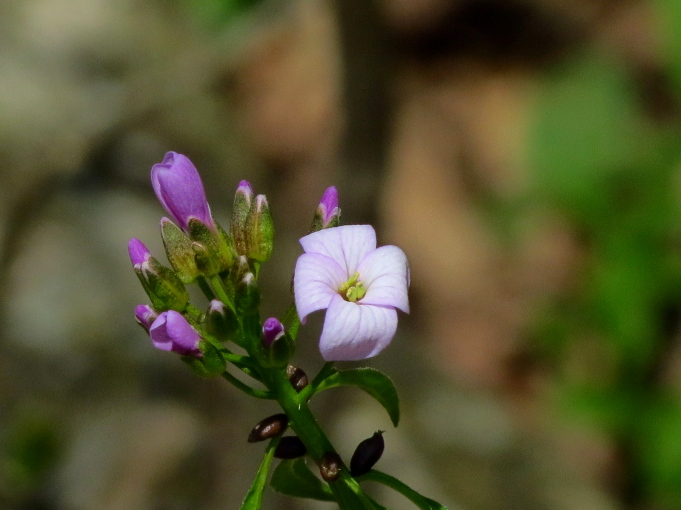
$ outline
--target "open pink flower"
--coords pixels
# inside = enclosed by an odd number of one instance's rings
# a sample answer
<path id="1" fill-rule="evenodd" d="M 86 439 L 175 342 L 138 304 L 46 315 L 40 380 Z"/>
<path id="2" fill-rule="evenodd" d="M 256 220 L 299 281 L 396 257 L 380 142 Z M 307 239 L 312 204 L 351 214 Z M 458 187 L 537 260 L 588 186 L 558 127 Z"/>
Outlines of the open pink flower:
<path id="1" fill-rule="evenodd" d="M 305 252 L 297 261 L 294 279 L 295 300 L 298 313 L 303 323 L 309 313 L 327 308 L 319 349 L 326 361 L 359 360 L 375 356 L 389 344 L 395 333 L 397 325 L 397 309 L 409 313 L 408 295 L 409 275 L 408 263 L 404 251 L 394 246 L 376 247 L 376 237 L 374 229 L 369 225 L 348 225 L 318 231 L 301 238 L 300 242 Z"/>

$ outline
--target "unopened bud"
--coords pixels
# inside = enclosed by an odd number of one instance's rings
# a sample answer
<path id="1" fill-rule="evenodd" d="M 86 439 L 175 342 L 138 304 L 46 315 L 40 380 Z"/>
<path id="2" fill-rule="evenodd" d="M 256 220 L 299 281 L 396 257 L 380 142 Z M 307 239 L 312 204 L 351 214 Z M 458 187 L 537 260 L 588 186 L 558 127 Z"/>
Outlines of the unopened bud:
<path id="1" fill-rule="evenodd" d="M 148 334 L 152 324 L 159 315 L 148 305 L 138 305 L 135 309 L 135 316 L 136 320 L 146 331 Z"/>
<path id="2" fill-rule="evenodd" d="M 245 312 L 249 312 L 255 310 L 258 306 L 260 302 L 260 294 L 257 282 L 253 273 L 248 271 L 237 285 L 235 300 L 238 311 Z"/>
<path id="3" fill-rule="evenodd" d="M 307 453 L 307 449 L 298 436 L 287 436 L 281 438 L 274 452 L 274 457 L 280 459 L 293 459 L 301 457 Z"/>
<path id="4" fill-rule="evenodd" d="M 340 209 L 338 205 L 338 194 L 337 189 L 333 186 L 326 189 L 321 199 L 314 216 L 312 226 L 310 232 L 315 232 L 326 228 L 330 228 L 338 226 L 340 222 Z"/>
<path id="5" fill-rule="evenodd" d="M 248 215 L 251 209 L 253 201 L 253 192 L 249 181 L 242 180 L 239 184 L 235 196 L 230 226 L 230 230 L 236 251 L 238 255 L 248 255 L 248 236 L 246 232 L 246 226 Z"/>
<path id="6" fill-rule="evenodd" d="M 194 281 L 200 274 L 195 261 L 195 254 L 192 248 L 192 241 L 181 228 L 175 225 L 170 219 L 163 217 L 160 224 L 162 237 L 167 256 L 170 263 L 183 283 L 188 284 Z"/>
<path id="7" fill-rule="evenodd" d="M 206 314 L 206 322 L 205 326 L 208 333 L 221 341 L 225 341 L 233 339 L 238 326 L 238 320 L 234 313 L 223 303 L 216 299 L 210 302 L 209 308 Z"/>
<path id="8" fill-rule="evenodd" d="M 288 365 L 287 370 L 287 376 L 291 384 L 298 393 L 307 386 L 309 382 L 306 373 L 301 369 L 292 365 Z"/>
<path id="9" fill-rule="evenodd" d="M 356 477 L 368 473 L 371 469 L 382 456 L 384 449 L 383 431 L 377 431 L 371 437 L 360 442 L 352 456 L 350 466 L 351 476 Z"/>
<path id="10" fill-rule="evenodd" d="M 280 435 L 284 433 L 288 426 L 288 418 L 286 414 L 280 413 L 264 419 L 253 427 L 248 437 L 248 442 L 252 443 L 267 440 Z"/>
<path id="11" fill-rule="evenodd" d="M 262 340 L 265 346 L 269 347 L 283 336 L 284 336 L 284 328 L 282 324 L 276 317 L 271 317 L 264 322 L 262 330 Z"/>
<path id="12" fill-rule="evenodd" d="M 262 263 L 269 259 L 273 251 L 274 225 L 265 195 L 258 195 L 248 217 L 247 222 L 246 229 L 248 233 L 248 257 Z"/>
<path id="13" fill-rule="evenodd" d="M 320 473 L 321 477 L 327 482 L 333 482 L 339 477 L 343 464 L 342 460 L 336 452 L 327 452 L 322 458 L 319 465 Z"/>
<path id="14" fill-rule="evenodd" d="M 189 296 L 182 282 L 174 271 L 160 264 L 151 254 L 144 244 L 136 238 L 130 240 L 128 248 L 133 268 L 150 300 L 154 309 L 159 311 L 174 310 L 182 312 L 185 308 L 189 300 Z"/>

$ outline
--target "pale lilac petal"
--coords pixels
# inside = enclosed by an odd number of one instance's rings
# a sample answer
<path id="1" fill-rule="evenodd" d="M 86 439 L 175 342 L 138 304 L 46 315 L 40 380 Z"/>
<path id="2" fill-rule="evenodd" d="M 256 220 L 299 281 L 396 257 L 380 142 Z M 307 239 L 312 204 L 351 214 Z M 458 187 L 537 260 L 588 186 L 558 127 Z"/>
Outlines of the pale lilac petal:
<path id="1" fill-rule="evenodd" d="M 338 294 L 338 288 L 348 279 L 345 271 L 330 257 L 317 253 L 305 253 L 300 256 L 297 261 L 294 276 L 294 293 L 297 312 L 303 322 L 307 315 L 315 311 L 327 308 L 333 297 Z"/>
<path id="2" fill-rule="evenodd" d="M 202 181 L 195 166 L 186 156 L 173 152 L 168 152 L 162 162 L 153 166 L 151 172 L 152 185 L 159 200 L 164 207 L 180 226 L 183 230 L 187 231 L 189 219 L 195 218 L 211 228 L 215 228 L 207 201 Z"/>
<path id="3" fill-rule="evenodd" d="M 395 246 L 383 246 L 370 253 L 360 262 L 358 269 L 360 280 L 367 290 L 366 295 L 359 301 L 364 305 L 374 305 L 395 307 L 409 314 L 408 290 L 409 280 L 409 269 L 406 256 L 402 250 Z"/>
<path id="4" fill-rule="evenodd" d="M 198 347 L 201 338 L 197 331 L 193 328 L 181 314 L 173 310 L 169 310 L 159 315 L 151 326 L 149 331 L 153 345 L 160 350 L 173 351 L 182 355 L 201 356 L 201 352 Z"/>
<path id="5" fill-rule="evenodd" d="M 300 243 L 306 253 L 320 253 L 332 258 L 344 269 L 348 277 L 355 273 L 360 262 L 367 254 L 376 249 L 376 233 L 371 225 L 346 225 L 317 231 L 300 239 Z"/>
<path id="6" fill-rule="evenodd" d="M 347 302 L 337 294 L 332 300 L 327 310 L 320 342 L 320 350 L 324 359 L 328 361 L 349 361 L 365 359 L 376 355 L 388 345 L 394 336 L 397 326 L 397 313 L 395 309 Z"/>

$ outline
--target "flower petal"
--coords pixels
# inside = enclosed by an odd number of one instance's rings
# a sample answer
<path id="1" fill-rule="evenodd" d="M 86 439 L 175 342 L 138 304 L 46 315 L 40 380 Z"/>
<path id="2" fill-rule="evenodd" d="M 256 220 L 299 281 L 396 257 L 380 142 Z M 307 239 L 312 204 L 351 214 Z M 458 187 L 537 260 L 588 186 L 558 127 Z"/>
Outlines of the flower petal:
<path id="1" fill-rule="evenodd" d="M 367 254 L 376 249 L 376 233 L 371 225 L 347 225 L 321 230 L 308 235 L 299 240 L 306 253 L 319 253 L 330 257 L 340 265 L 347 275 L 346 280 L 355 273 L 360 262 Z"/>
<path id="2" fill-rule="evenodd" d="M 297 261 L 294 276 L 294 291 L 296 307 L 302 323 L 308 314 L 318 310 L 327 308 L 333 297 L 338 295 L 338 288 L 344 283 L 347 278 L 345 271 L 330 257 L 317 253 L 305 253 L 300 256 Z"/>
<path id="3" fill-rule="evenodd" d="M 388 345 L 394 336 L 397 326 L 397 313 L 395 309 L 347 302 L 339 295 L 335 295 L 327 310 L 320 342 L 320 350 L 324 359 L 328 361 L 348 361 L 365 359 L 376 355 Z"/>
<path id="4" fill-rule="evenodd" d="M 173 152 L 168 152 L 161 163 L 154 165 L 151 171 L 152 185 L 159 200 L 164 207 L 180 226 L 183 230 L 187 231 L 189 219 L 194 217 L 214 230 L 214 225 L 207 202 L 203 184 L 196 168 L 186 156 Z"/>
<path id="5" fill-rule="evenodd" d="M 409 278 L 409 268 L 406 256 L 402 250 L 395 246 L 383 246 L 369 253 L 360 263 L 358 267 L 360 278 L 367 290 L 365 295 L 360 301 L 362 305 L 369 305 L 388 306 L 397 308 L 409 314 L 408 292 Z"/>

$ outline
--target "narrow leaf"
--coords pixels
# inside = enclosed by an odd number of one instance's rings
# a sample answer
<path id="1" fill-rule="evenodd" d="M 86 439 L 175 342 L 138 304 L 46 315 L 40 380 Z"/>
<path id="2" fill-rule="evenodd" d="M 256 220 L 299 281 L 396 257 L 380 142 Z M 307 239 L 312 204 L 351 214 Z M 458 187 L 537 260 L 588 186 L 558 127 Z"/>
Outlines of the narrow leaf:
<path id="1" fill-rule="evenodd" d="M 447 510 L 447 508 L 441 504 L 416 492 L 404 483 L 396 478 L 380 471 L 372 470 L 356 479 L 361 482 L 366 481 L 374 481 L 385 485 L 400 493 L 415 504 L 421 510 Z"/>
<path id="2" fill-rule="evenodd" d="M 263 493 L 266 484 L 267 478 L 275 450 L 280 438 L 277 437 L 271 440 L 266 450 L 264 458 L 260 466 L 253 483 L 246 496 L 241 506 L 241 510 L 260 510 L 262 505 Z"/>
<path id="3" fill-rule="evenodd" d="M 397 426 L 399 421 L 399 400 L 396 389 L 390 378 L 378 370 L 371 368 L 359 368 L 334 373 L 319 383 L 315 390 L 317 392 L 331 388 L 346 385 L 353 385 L 357 386 L 366 392 L 378 401 L 387 411 L 394 426 Z"/>
<path id="4" fill-rule="evenodd" d="M 270 481 L 270 486 L 276 491 L 289 496 L 312 499 L 323 501 L 336 501 L 329 487 L 313 474 L 308 467 L 304 457 L 292 460 L 282 460 L 275 470 Z"/>

